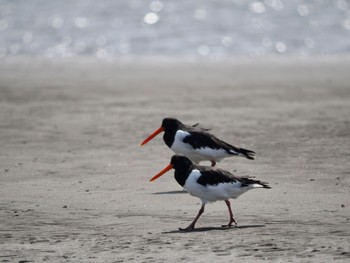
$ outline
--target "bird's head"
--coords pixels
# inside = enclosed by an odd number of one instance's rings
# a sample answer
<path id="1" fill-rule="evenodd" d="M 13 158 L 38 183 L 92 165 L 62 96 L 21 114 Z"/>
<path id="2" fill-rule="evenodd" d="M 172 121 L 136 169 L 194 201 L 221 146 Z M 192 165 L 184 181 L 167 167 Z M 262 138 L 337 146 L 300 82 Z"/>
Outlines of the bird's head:
<path id="1" fill-rule="evenodd" d="M 150 180 L 150 182 L 154 181 L 167 172 L 172 169 L 174 169 L 177 171 L 182 171 L 184 172 L 188 170 L 192 164 L 193 164 L 191 160 L 184 156 L 180 155 L 175 155 L 173 156 L 172 156 L 170 164 L 167 166 L 161 171 L 153 177 Z"/>
<path id="2" fill-rule="evenodd" d="M 171 118 L 167 117 L 162 120 L 162 122 L 161 126 L 146 138 L 141 144 L 142 146 L 151 140 L 160 133 L 162 132 L 175 131 L 182 125 L 183 125 L 180 121 L 174 118 Z"/>

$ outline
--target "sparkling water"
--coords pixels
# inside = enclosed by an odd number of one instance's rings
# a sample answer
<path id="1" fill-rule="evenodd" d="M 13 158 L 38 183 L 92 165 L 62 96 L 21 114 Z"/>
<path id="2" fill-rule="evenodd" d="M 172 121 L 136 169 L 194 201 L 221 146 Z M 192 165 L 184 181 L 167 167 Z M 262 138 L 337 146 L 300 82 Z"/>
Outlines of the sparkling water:
<path id="1" fill-rule="evenodd" d="M 62 57 L 91 56 L 103 59 L 108 58 L 138 56 L 195 57 L 222 58 L 236 56 L 296 55 L 301 56 L 328 55 L 342 55 L 350 53 L 350 1 L 344 0 L 216 0 L 100 0 L 61 0 L 57 1 L 45 0 L 0 0 L 0 57 L 19 56 Z"/>

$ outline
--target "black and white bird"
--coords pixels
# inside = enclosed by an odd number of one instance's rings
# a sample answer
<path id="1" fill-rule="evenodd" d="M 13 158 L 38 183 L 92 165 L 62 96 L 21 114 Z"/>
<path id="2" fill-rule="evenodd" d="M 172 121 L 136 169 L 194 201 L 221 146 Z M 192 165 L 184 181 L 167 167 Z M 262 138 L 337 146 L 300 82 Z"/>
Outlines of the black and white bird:
<path id="1" fill-rule="evenodd" d="M 221 200 L 225 201 L 228 208 L 230 220 L 228 224 L 222 227 L 230 227 L 234 224 L 237 225 L 236 219 L 234 219 L 229 199 L 234 199 L 251 189 L 258 188 L 265 188 L 269 189 L 271 188 L 268 183 L 253 179 L 249 177 L 241 177 L 235 176 L 227 171 L 204 166 L 200 166 L 192 163 L 187 157 L 179 155 L 172 156 L 170 164 L 151 179 L 150 182 L 155 180 L 171 169 L 175 169 L 174 177 L 179 184 L 191 195 L 201 199 L 202 205 L 197 215 L 191 224 L 187 227 L 179 230 L 193 230 L 198 219 L 204 211 L 205 205 L 209 202 L 213 202 Z"/>
<path id="2" fill-rule="evenodd" d="M 255 152 L 250 150 L 233 146 L 219 139 L 210 133 L 205 129 L 199 128 L 195 126 L 190 126 L 186 125 L 174 118 L 164 118 L 160 127 L 145 139 L 140 145 L 144 145 L 160 133 L 164 131 L 163 139 L 165 143 L 173 152 L 186 156 L 195 163 L 199 163 L 201 161 L 211 161 L 212 166 L 215 166 L 216 162 L 228 157 L 235 156 L 241 156 L 250 159 L 254 159 Z"/>

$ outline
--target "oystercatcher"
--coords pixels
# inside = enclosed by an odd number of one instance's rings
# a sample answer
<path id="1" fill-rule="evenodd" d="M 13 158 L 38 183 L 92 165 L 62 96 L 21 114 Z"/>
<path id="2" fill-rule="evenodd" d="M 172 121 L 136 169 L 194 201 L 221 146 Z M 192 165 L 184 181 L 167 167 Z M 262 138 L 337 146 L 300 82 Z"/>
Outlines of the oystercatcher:
<path id="1" fill-rule="evenodd" d="M 206 203 L 213 202 L 221 200 L 225 201 L 228 208 L 230 219 L 229 223 L 222 227 L 231 227 L 233 223 L 237 225 L 236 219 L 234 219 L 229 199 L 231 198 L 235 199 L 240 195 L 253 188 L 265 188 L 269 189 L 271 188 L 268 183 L 253 179 L 249 177 L 241 177 L 235 176 L 227 171 L 220 169 L 216 169 L 204 166 L 193 164 L 191 160 L 184 156 L 178 155 L 172 156 L 170 164 L 151 179 L 150 182 L 155 180 L 171 169 L 175 169 L 174 176 L 176 180 L 190 195 L 195 196 L 201 199 L 202 205 L 197 215 L 191 224 L 184 229 L 180 228 L 180 230 L 193 230 L 198 219 L 204 211 Z"/>
<path id="2" fill-rule="evenodd" d="M 156 130 L 143 141 L 140 145 L 144 145 L 160 133 L 164 131 L 163 139 L 166 145 L 177 154 L 181 154 L 187 157 L 191 160 L 196 163 L 207 160 L 211 161 L 212 166 L 215 166 L 216 162 L 231 156 L 241 156 L 250 159 L 254 159 L 255 152 L 250 150 L 233 146 L 219 139 L 208 132 L 208 129 L 198 128 L 197 125 L 191 126 L 186 125 L 174 118 L 164 118 L 161 127 Z"/>

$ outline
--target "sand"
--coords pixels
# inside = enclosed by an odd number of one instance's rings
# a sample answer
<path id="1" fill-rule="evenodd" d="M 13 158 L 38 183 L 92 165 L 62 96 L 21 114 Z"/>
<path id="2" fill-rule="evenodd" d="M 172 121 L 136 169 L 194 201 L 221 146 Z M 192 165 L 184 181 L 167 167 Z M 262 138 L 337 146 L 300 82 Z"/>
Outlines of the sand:
<path id="1" fill-rule="evenodd" d="M 350 238 L 350 59 L 338 58 L 308 59 L 239 59 L 220 63 L 171 61 L 139 61 L 109 62 L 86 60 L 3 59 L 0 63 L 0 257 L 0 262 L 284 262 L 348 262 L 350 258 L 349 242 Z M 208 128 L 219 137 L 235 145 L 257 151 L 257 158 L 253 161 L 237 157 L 224 160 L 217 166 L 240 175 L 250 175 L 270 183 L 272 190 L 262 189 L 252 190 L 231 203 L 238 224 L 237 228 L 221 229 L 220 225 L 228 223 L 228 213 L 224 202 L 209 203 L 194 232 L 179 232 L 178 227 L 188 226 L 200 208 L 200 200 L 182 191 L 170 172 L 153 183 L 147 182 L 151 177 L 167 165 L 173 153 L 164 144 L 160 135 L 141 148 L 140 142 L 159 126 L 164 116 L 175 116 L 187 124 L 200 123 L 202 127 Z"/>

